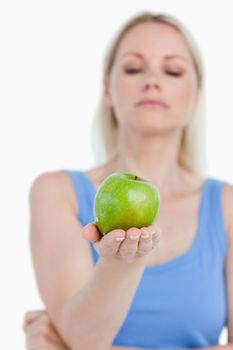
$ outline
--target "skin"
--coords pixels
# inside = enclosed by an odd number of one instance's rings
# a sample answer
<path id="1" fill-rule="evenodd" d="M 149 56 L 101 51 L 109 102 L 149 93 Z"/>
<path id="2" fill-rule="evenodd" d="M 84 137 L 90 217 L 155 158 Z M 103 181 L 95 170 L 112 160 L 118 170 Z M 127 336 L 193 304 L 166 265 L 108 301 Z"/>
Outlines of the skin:
<path id="1" fill-rule="evenodd" d="M 97 186 L 109 174 L 116 171 L 127 171 L 132 172 L 151 181 L 159 188 L 161 200 L 167 203 L 199 189 L 203 181 L 180 166 L 178 159 L 179 148 L 183 129 L 193 116 L 198 98 L 198 83 L 192 59 L 185 42 L 179 32 L 167 25 L 154 23 L 145 23 L 137 25 L 126 33 L 119 46 L 111 73 L 105 85 L 105 100 L 108 105 L 114 108 L 118 124 L 118 155 L 103 166 L 87 172 Z M 25 317 L 24 328 L 27 341 L 31 341 L 28 349 L 36 348 L 41 337 L 48 339 L 44 343 L 44 349 L 63 350 L 67 349 L 49 324 L 49 319 L 45 311 L 32 314 L 28 313 Z M 228 291 L 232 286 L 232 257 L 233 225 L 229 218 L 232 214 L 232 205 L 233 191 L 232 186 L 226 186 L 224 197 L 224 210 L 226 214 L 227 230 L 229 241 L 229 251 L 227 259 L 227 275 Z M 163 100 L 167 103 L 167 108 L 140 108 L 134 105 L 139 101 L 147 98 L 154 98 Z M 82 232 L 84 238 L 99 243 L 100 236 L 93 225 L 88 225 Z M 232 350 L 233 325 L 232 308 L 233 302 L 229 295 L 229 344 L 226 349 Z M 127 235 L 139 233 L 133 227 Z M 137 70 L 134 74 L 126 73 L 129 69 Z M 45 337 L 42 329 L 51 336 Z M 41 321 L 47 326 L 40 328 Z M 220 349 L 216 345 L 210 349 Z M 138 55 L 128 54 L 135 51 Z M 172 74 L 181 74 L 176 77 Z M 171 58 L 166 56 L 176 56 Z"/>
<path id="2" fill-rule="evenodd" d="M 196 106 L 198 95 L 198 84 L 192 58 L 180 33 L 173 28 L 164 24 L 144 23 L 136 26 L 127 33 L 123 39 L 116 55 L 115 62 L 105 89 L 106 103 L 114 109 L 118 123 L 118 154 L 113 163 L 115 169 L 134 172 L 140 176 L 146 178 L 156 184 L 160 190 L 161 197 L 169 197 L 186 190 L 193 184 L 194 177 L 178 165 L 178 154 L 183 128 L 192 117 Z M 166 102 L 168 107 L 164 109 L 143 107 L 136 107 L 134 103 L 147 98 L 157 98 Z M 137 69 L 135 74 L 127 74 L 128 69 Z M 130 52 L 138 52 L 140 57 L 128 53 Z M 182 57 L 166 58 L 175 55 Z M 175 73 L 180 76 L 171 75 Z"/>
<path id="3" fill-rule="evenodd" d="M 27 349 L 42 349 L 47 350 L 45 349 L 52 350 L 69 350 L 63 342 L 59 335 L 55 329 L 47 314 L 46 310 L 33 310 L 35 311 L 30 311 L 25 314 L 23 325 L 23 330 L 26 335 L 26 340 L 25 344 Z"/>

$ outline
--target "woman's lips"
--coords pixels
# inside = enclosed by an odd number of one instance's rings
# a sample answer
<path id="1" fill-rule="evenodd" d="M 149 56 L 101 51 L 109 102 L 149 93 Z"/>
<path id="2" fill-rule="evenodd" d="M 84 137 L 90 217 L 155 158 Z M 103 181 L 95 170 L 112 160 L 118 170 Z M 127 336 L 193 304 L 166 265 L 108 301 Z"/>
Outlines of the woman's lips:
<path id="1" fill-rule="evenodd" d="M 150 99 L 145 99 L 147 100 L 142 100 L 136 103 L 137 108 L 138 107 L 148 106 L 155 107 L 159 107 L 166 108 L 169 106 L 166 103 L 160 100 Z"/>

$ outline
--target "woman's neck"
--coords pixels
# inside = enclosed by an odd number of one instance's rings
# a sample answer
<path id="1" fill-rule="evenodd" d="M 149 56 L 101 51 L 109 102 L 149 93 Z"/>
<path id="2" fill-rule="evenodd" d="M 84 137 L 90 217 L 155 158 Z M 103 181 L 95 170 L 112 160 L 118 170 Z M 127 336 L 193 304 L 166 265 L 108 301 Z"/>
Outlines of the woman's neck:
<path id="1" fill-rule="evenodd" d="M 173 196 L 177 193 L 181 193 L 185 191 L 186 187 L 190 186 L 190 181 L 193 175 L 179 165 L 179 153 L 181 138 L 181 134 L 176 132 L 172 134 L 160 135 L 151 137 L 140 135 L 136 137 L 127 137 L 121 133 L 119 133 L 118 142 L 118 152 L 114 159 L 114 171 L 126 171 L 131 172 L 154 183 L 160 191 L 161 195 L 165 197 Z"/>

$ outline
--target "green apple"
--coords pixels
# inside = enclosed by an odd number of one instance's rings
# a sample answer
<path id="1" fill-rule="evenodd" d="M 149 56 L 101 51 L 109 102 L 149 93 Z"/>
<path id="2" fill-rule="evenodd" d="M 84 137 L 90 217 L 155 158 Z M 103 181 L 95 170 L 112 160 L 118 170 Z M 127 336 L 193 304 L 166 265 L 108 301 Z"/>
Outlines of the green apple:
<path id="1" fill-rule="evenodd" d="M 101 233 L 104 235 L 115 229 L 121 229 L 126 230 L 132 227 L 142 228 L 151 225 L 156 219 L 160 206 L 160 197 L 157 188 L 150 182 L 132 173 L 124 172 L 117 172 L 108 176 L 100 185 L 95 195 L 93 212 L 94 210 L 95 223 Z"/>

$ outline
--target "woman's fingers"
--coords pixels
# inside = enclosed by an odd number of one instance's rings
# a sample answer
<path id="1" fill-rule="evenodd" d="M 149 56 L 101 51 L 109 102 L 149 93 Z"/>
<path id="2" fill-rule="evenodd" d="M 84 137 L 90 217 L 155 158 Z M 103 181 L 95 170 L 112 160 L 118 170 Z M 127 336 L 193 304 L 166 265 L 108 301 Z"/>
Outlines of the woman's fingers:
<path id="1" fill-rule="evenodd" d="M 25 342 L 26 344 L 26 348 L 29 350 L 35 350 L 39 349 L 50 350 L 60 350 L 60 348 L 52 334 L 48 333 L 44 333 L 39 331 L 32 334 L 28 334 Z"/>
<path id="2" fill-rule="evenodd" d="M 125 231 L 120 229 L 116 229 L 105 235 L 98 241 L 94 243 L 95 248 L 98 252 L 98 253 L 104 257 L 114 257 L 117 253 L 122 242 L 125 238 Z"/>
<path id="3" fill-rule="evenodd" d="M 151 225 L 147 227 L 140 228 L 133 227 L 125 231 L 121 229 L 117 229 L 112 231 L 105 235 L 101 235 L 98 229 L 94 223 L 91 223 L 83 228 L 82 234 L 85 239 L 94 241 L 94 246 L 97 251 L 102 257 L 111 258 L 116 258 L 124 260 L 128 263 L 132 263 L 137 257 L 143 257 L 147 255 L 158 243 L 160 239 L 161 235 L 161 229 L 155 225 Z"/>
<path id="4" fill-rule="evenodd" d="M 141 235 L 138 248 L 137 255 L 140 257 L 142 257 L 148 254 L 152 249 L 152 236 L 154 233 L 155 232 L 150 229 L 151 228 L 145 227 L 141 229 Z"/>
<path id="5" fill-rule="evenodd" d="M 157 227 L 154 227 L 155 231 L 155 233 L 152 237 L 152 248 L 153 248 L 160 243 L 160 242 L 162 238 L 162 231 L 160 227 L 159 226 L 155 226 Z"/>
<path id="6" fill-rule="evenodd" d="M 38 311 L 31 311 L 26 313 L 25 317 L 25 321 L 29 323 L 25 326 L 25 330 L 26 340 L 25 338 L 26 348 L 29 350 L 41 349 L 50 350 L 67 350 L 67 348 L 59 334 L 57 332 L 49 318 L 46 310 L 42 310 Z"/>
<path id="7" fill-rule="evenodd" d="M 138 243 L 140 238 L 141 232 L 141 230 L 137 228 L 131 228 L 127 230 L 126 234 L 126 238 L 122 243 L 118 254 L 125 260 L 129 263 L 130 263 L 134 260 L 136 253 L 138 249 Z"/>
<path id="8" fill-rule="evenodd" d="M 159 228 L 152 225 L 151 226 L 145 227 L 141 229 L 141 238 L 140 238 L 138 250 L 137 255 L 140 257 L 146 256 L 158 243 L 159 242 L 160 234 Z"/>
<path id="9" fill-rule="evenodd" d="M 25 313 L 24 317 L 23 326 L 22 326 L 24 333 L 26 330 L 26 329 L 28 326 L 30 324 L 37 318 L 46 312 L 44 311 L 46 310 L 35 310 L 33 311 L 29 311 Z"/>

